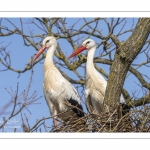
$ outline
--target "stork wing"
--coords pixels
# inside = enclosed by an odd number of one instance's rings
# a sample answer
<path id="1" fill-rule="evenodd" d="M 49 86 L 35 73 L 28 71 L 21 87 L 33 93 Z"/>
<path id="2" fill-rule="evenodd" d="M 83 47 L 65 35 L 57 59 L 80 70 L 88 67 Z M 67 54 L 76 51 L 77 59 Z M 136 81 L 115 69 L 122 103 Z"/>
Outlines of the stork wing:
<path id="1" fill-rule="evenodd" d="M 72 106 L 76 106 L 73 109 L 74 112 L 80 117 L 81 117 L 85 114 L 79 110 L 83 110 L 83 109 L 80 103 L 80 98 L 76 90 L 71 84 L 71 83 L 62 76 L 59 71 L 55 69 L 51 72 L 51 76 L 48 76 L 49 74 L 47 75 L 47 77 L 45 73 L 44 87 L 44 91 L 49 95 L 49 99 L 53 101 L 54 104 L 56 100 L 57 101 L 60 101 L 65 103 L 66 102 L 72 105 Z"/>
<path id="2" fill-rule="evenodd" d="M 80 102 L 80 98 L 76 90 L 70 83 L 69 81 L 68 83 L 67 79 L 65 83 L 66 83 L 65 89 L 67 94 L 67 100 L 72 106 L 76 106 L 73 108 L 73 110 L 77 115 L 79 117 L 83 117 L 84 115 L 82 106 Z M 83 111 L 80 111 L 81 110 Z"/>

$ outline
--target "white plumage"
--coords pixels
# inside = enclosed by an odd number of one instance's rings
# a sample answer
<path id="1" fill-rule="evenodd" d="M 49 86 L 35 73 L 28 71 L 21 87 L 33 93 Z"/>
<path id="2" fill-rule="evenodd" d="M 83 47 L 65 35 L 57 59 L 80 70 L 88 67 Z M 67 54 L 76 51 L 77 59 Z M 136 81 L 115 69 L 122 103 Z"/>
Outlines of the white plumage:
<path id="1" fill-rule="evenodd" d="M 107 84 L 107 82 L 101 74 L 95 69 L 93 61 L 94 55 L 96 50 L 96 46 L 95 42 L 92 39 L 88 39 L 83 42 L 81 47 L 77 49 L 74 53 L 69 56 L 69 58 L 70 58 L 76 55 L 84 50 L 88 50 L 87 60 L 86 67 L 86 84 L 85 95 L 85 99 L 87 110 L 91 113 L 93 112 L 98 114 L 102 112 L 102 111 L 107 112 L 109 111 L 106 105 L 104 104 L 103 106 L 104 100 L 105 92 Z M 124 98 L 122 94 L 121 93 L 120 102 L 120 103 L 124 104 L 126 103 Z"/>
<path id="2" fill-rule="evenodd" d="M 59 71 L 55 66 L 53 62 L 53 56 L 57 46 L 57 42 L 55 38 L 53 37 L 46 37 L 43 42 L 43 46 L 39 51 L 36 56 L 35 55 L 34 61 L 43 53 L 46 48 L 48 48 L 47 54 L 46 57 L 44 64 L 44 81 L 43 85 L 44 95 L 50 111 L 51 115 L 54 116 L 58 115 L 62 120 L 66 121 L 70 116 L 74 116 L 76 118 L 84 116 L 84 113 L 78 109 L 80 109 L 83 110 L 81 105 L 80 102 L 80 98 L 75 88 L 71 85 L 69 81 L 65 79 Z M 74 107 L 73 109 L 68 105 L 72 105 L 78 107 L 76 108 Z M 55 120 L 54 124 L 57 125 L 57 121 Z"/>

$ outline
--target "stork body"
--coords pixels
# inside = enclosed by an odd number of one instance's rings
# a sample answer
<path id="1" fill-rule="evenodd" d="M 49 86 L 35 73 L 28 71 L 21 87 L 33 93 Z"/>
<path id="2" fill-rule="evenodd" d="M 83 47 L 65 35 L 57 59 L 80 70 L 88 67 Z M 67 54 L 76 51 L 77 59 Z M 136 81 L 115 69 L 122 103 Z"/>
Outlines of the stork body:
<path id="1" fill-rule="evenodd" d="M 105 93 L 106 85 L 107 87 L 107 82 L 98 72 L 95 68 L 93 62 L 92 64 L 95 51 L 95 48 L 92 48 L 88 53 L 87 57 L 86 70 L 86 81 L 85 98 L 86 106 L 89 112 L 92 113 L 97 113 L 99 114 L 103 109 L 103 101 Z M 108 108 L 104 108 L 106 109 Z M 104 110 L 106 111 L 108 110 Z"/>
<path id="2" fill-rule="evenodd" d="M 48 49 L 46 57 L 44 64 L 44 81 L 43 85 L 44 95 L 51 114 L 53 117 L 54 115 L 56 120 L 56 115 L 58 115 L 58 117 L 65 121 L 71 116 L 73 116 L 76 118 L 84 116 L 82 107 L 80 103 L 80 98 L 75 88 L 71 85 L 69 81 L 65 79 L 56 67 L 53 62 L 53 56 L 57 46 L 57 42 L 55 38 L 53 37 L 46 37 L 43 42 L 43 46 L 39 51 L 36 56 L 35 55 L 34 61 L 40 56 L 47 47 Z M 57 125 L 57 123 L 55 119 L 54 124 Z M 72 109 L 73 108 L 70 105 L 77 107 Z"/>
<path id="3" fill-rule="evenodd" d="M 109 111 L 107 105 L 104 104 L 104 99 L 107 83 L 107 82 L 101 74 L 95 69 L 93 61 L 94 56 L 96 49 L 96 45 L 94 41 L 90 39 L 88 39 L 83 42 L 81 47 L 78 49 L 72 54 L 68 57 L 70 58 L 76 55 L 84 50 L 88 50 L 87 60 L 86 67 L 86 82 L 85 97 L 85 101 L 87 109 L 90 113 L 95 113 L 100 114 L 102 111 L 107 112 Z M 120 102 L 121 104 L 125 104 L 126 103 L 124 97 L 123 99 L 123 95 L 121 93 Z"/>

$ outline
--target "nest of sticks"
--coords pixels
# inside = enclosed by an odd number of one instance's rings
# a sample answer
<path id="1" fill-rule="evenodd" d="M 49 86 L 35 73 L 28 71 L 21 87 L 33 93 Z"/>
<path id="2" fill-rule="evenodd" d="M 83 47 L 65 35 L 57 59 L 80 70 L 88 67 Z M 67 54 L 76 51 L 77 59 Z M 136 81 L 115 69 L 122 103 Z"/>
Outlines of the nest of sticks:
<path id="1" fill-rule="evenodd" d="M 67 122 L 60 121 L 58 126 L 56 127 L 53 126 L 50 131 L 51 132 L 86 132 L 90 133 L 95 132 L 150 132 L 150 108 L 147 106 L 145 106 L 140 109 L 139 110 L 135 109 L 130 110 L 130 112 L 120 118 L 118 118 L 118 114 L 117 110 L 111 113 L 102 113 L 98 115 L 93 113 L 91 114 L 85 114 L 85 116 L 81 118 L 77 119 L 75 119 L 72 117 L 71 116 Z"/>

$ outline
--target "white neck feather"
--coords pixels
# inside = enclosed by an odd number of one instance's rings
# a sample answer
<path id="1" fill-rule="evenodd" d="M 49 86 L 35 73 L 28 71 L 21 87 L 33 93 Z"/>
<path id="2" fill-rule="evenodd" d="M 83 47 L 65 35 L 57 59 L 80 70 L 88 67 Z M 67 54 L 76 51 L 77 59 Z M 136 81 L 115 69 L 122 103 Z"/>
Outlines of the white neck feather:
<path id="1" fill-rule="evenodd" d="M 90 74 L 94 69 L 95 71 L 94 62 L 93 64 L 93 59 L 95 54 L 96 48 L 96 46 L 92 47 L 88 52 L 87 59 L 86 68 L 87 74 Z"/>
<path id="2" fill-rule="evenodd" d="M 101 82 L 101 83 L 106 84 L 107 84 L 107 82 L 103 76 L 95 69 L 93 60 L 94 58 L 95 53 L 96 49 L 96 46 L 92 47 L 88 52 L 87 58 L 86 69 L 86 73 L 87 75 L 95 78 L 99 78 Z"/>
<path id="3" fill-rule="evenodd" d="M 48 49 L 45 60 L 45 64 L 48 63 L 54 64 L 53 61 L 53 57 L 56 47 L 57 46 L 53 45 Z"/>
<path id="4" fill-rule="evenodd" d="M 53 45 L 48 49 L 46 56 L 44 64 L 44 71 L 47 72 L 45 71 L 50 70 L 56 68 L 53 62 L 53 57 L 56 47 L 57 46 Z"/>

